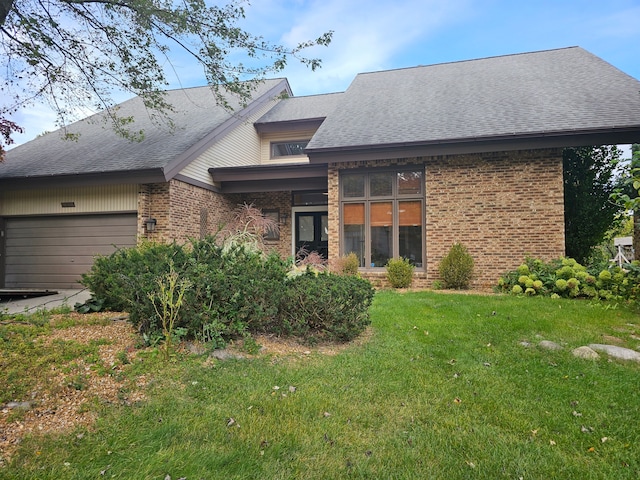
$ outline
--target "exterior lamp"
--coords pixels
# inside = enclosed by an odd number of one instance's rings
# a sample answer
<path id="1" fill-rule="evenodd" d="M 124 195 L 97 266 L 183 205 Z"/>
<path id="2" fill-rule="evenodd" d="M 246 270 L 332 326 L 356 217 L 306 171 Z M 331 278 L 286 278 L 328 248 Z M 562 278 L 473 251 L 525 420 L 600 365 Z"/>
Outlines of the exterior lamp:
<path id="1" fill-rule="evenodd" d="M 150 217 L 145 220 L 145 224 L 146 232 L 150 233 L 155 231 L 157 222 L 155 218 Z"/>

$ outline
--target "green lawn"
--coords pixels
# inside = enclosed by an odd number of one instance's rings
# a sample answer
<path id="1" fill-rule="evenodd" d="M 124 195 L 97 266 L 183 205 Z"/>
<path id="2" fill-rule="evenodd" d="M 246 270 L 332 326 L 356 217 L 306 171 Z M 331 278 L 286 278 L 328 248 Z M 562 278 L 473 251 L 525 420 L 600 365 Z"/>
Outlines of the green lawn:
<path id="1" fill-rule="evenodd" d="M 624 347 L 639 348 L 640 322 L 637 312 L 623 308 L 609 308 L 583 301 L 450 294 L 429 292 L 401 293 L 386 291 L 377 293 L 372 310 L 372 337 L 333 356 L 319 354 L 207 362 L 206 356 L 183 356 L 166 366 L 154 352 L 139 355 L 127 374 L 148 374 L 148 400 L 133 406 L 94 406 L 100 414 L 96 426 L 61 437 L 27 437 L 9 466 L 0 469 L 0 478 L 66 479 L 103 478 L 132 479 L 257 479 L 330 478 L 413 479 L 499 478 L 516 479 L 640 479 L 640 363 L 574 359 L 571 349 L 591 343 L 605 343 L 603 335 L 617 337 Z M 546 351 L 536 345 L 544 338 L 564 345 L 561 351 Z"/>

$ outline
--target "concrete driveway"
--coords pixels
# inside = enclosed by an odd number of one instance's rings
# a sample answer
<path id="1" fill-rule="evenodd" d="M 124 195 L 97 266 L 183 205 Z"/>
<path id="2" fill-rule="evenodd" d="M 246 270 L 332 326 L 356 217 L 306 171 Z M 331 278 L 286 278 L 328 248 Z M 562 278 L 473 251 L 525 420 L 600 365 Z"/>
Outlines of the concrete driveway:
<path id="1" fill-rule="evenodd" d="M 14 298 L 7 301 L 0 301 L 0 313 L 10 314 L 27 313 L 32 313 L 44 309 L 48 310 L 65 305 L 73 308 L 76 303 L 84 303 L 90 298 L 91 294 L 89 290 L 85 289 L 70 289 L 68 290 L 57 290 L 58 293 L 44 296 L 22 298 L 18 299 Z"/>

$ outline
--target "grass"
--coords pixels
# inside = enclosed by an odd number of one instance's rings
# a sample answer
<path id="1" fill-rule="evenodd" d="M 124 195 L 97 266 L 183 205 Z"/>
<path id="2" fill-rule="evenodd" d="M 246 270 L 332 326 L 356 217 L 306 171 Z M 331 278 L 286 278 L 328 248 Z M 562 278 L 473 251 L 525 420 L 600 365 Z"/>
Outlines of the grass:
<path id="1" fill-rule="evenodd" d="M 593 361 L 573 358 L 571 349 L 591 343 L 605 343 L 603 335 L 618 337 L 625 347 L 639 347 L 640 321 L 636 311 L 579 301 L 447 294 L 430 292 L 400 293 L 385 290 L 377 294 L 371 311 L 373 337 L 334 356 L 274 357 L 214 362 L 198 356 L 183 356 L 166 365 L 154 351 L 143 352 L 130 366 L 129 375 L 145 373 L 149 378 L 147 400 L 133 406 L 95 406 L 100 415 L 95 427 L 60 436 L 27 436 L 9 466 L 0 470 L 0 478 L 39 479 L 115 478 L 120 479 L 215 479 L 366 478 L 420 479 L 431 478 L 526 479 L 549 478 L 622 479 L 640 478 L 640 397 L 639 384 L 640 364 L 600 359 Z M 544 338 L 564 345 L 561 351 L 547 351 L 536 346 Z"/>

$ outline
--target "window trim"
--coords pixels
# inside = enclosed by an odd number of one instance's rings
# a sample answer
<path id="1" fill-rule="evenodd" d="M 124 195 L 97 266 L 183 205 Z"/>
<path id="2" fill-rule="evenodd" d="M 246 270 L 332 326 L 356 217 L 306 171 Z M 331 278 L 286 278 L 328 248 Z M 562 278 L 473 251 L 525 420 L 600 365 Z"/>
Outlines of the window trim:
<path id="1" fill-rule="evenodd" d="M 339 194 L 339 207 L 340 223 L 339 227 L 340 239 L 340 254 L 344 255 L 350 252 L 344 251 L 346 242 L 345 238 L 344 205 L 351 204 L 364 204 L 364 236 L 365 242 L 363 256 L 364 266 L 358 269 L 369 272 L 384 271 L 386 267 L 371 267 L 371 204 L 379 202 L 392 202 L 393 213 L 391 258 L 398 258 L 400 249 L 399 203 L 407 201 L 420 201 L 422 225 L 421 234 L 421 267 L 416 267 L 416 271 L 426 271 L 426 181 L 424 165 L 408 165 L 388 168 L 346 169 L 340 171 L 338 184 Z M 377 196 L 370 196 L 370 175 L 378 173 L 392 173 L 396 179 L 393 183 L 391 195 Z M 416 194 L 398 194 L 398 174 L 403 172 L 419 172 L 422 177 L 420 193 Z M 351 175 L 365 175 L 364 196 L 354 197 L 345 197 L 343 193 L 344 177 Z"/>

